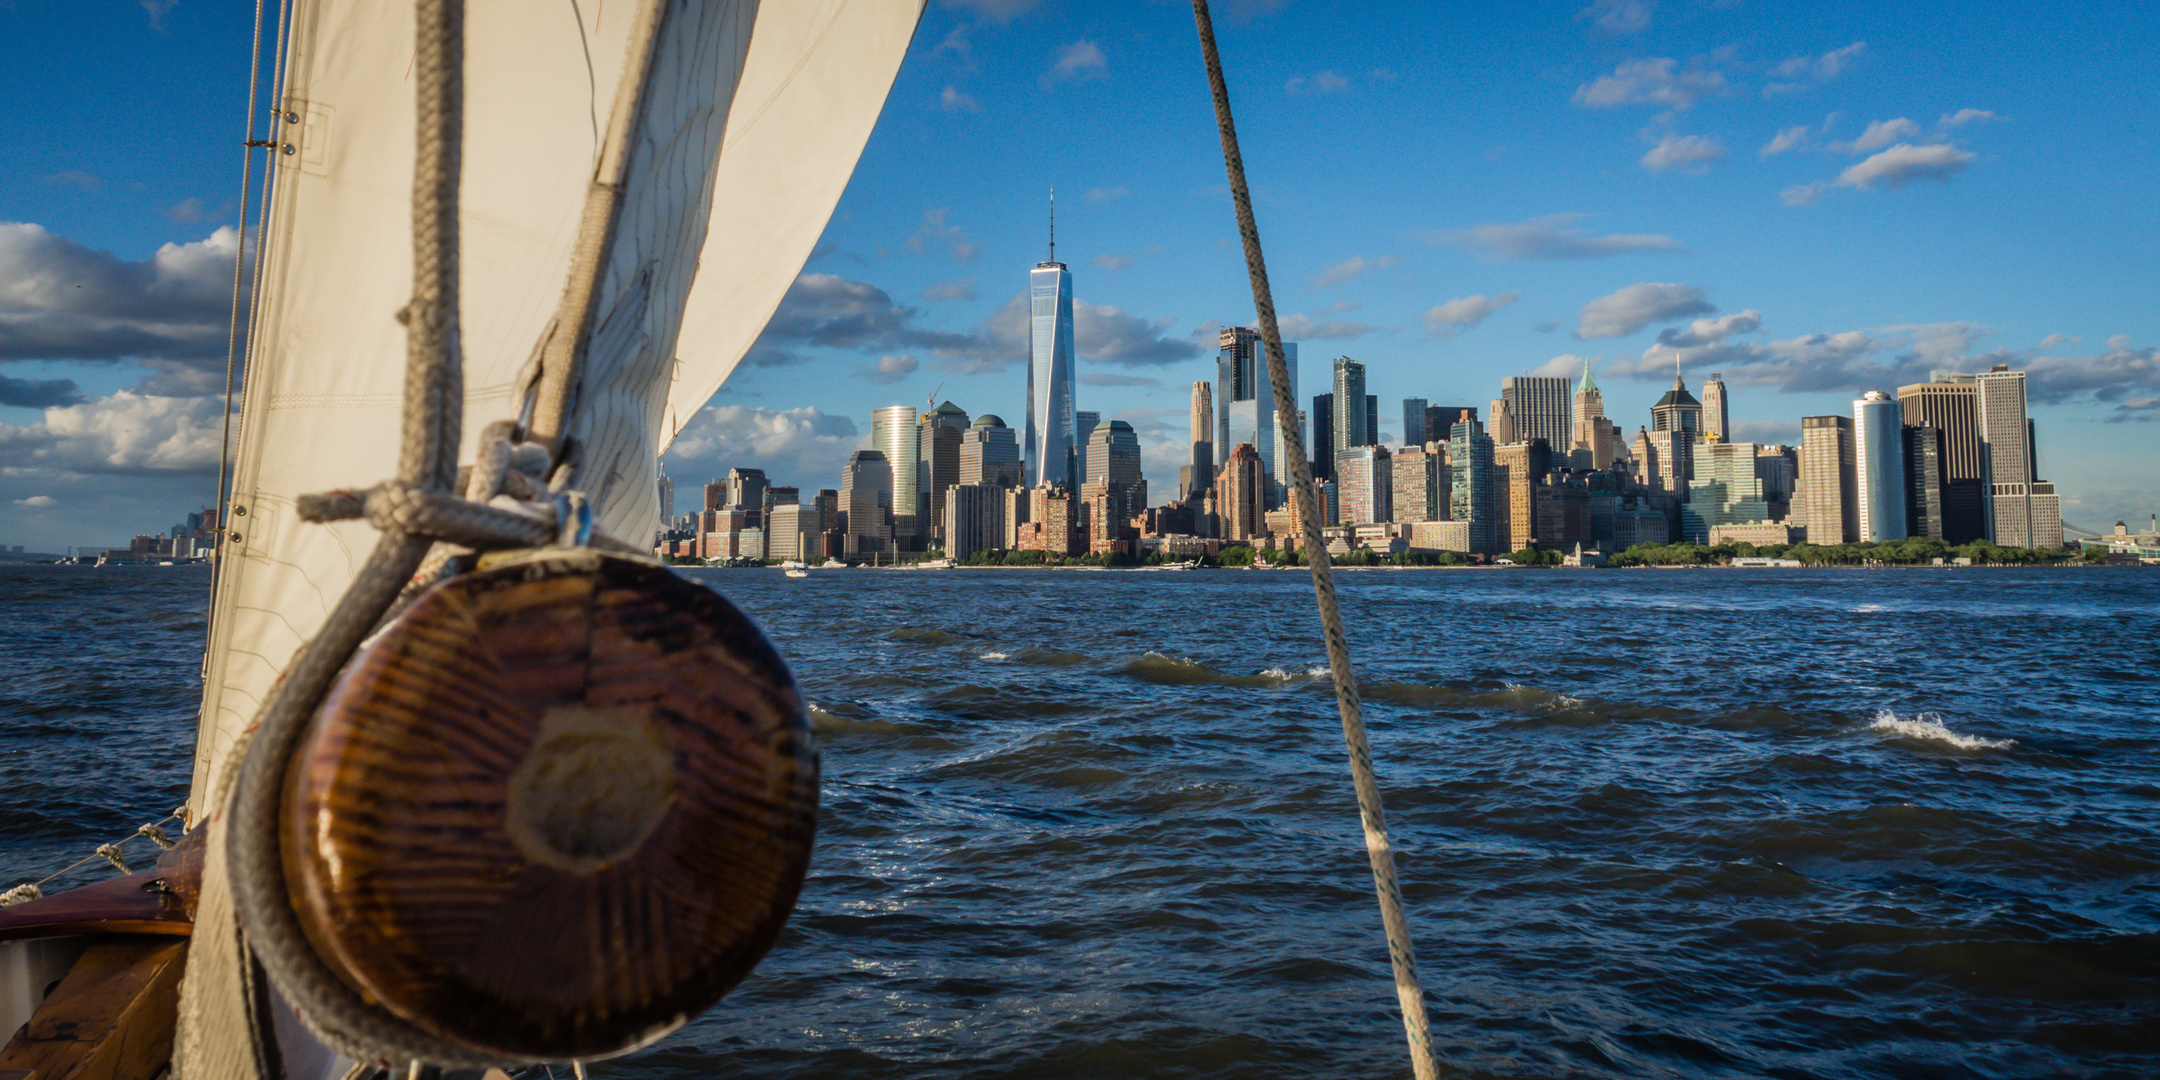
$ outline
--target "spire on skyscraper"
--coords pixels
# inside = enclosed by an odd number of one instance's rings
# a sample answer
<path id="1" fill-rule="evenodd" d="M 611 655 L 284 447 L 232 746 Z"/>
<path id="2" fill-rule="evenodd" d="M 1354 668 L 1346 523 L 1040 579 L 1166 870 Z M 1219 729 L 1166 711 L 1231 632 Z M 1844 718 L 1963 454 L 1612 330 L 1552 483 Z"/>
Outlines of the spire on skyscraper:
<path id="1" fill-rule="evenodd" d="M 1049 235 L 1048 262 L 1055 263 L 1055 210 L 1054 185 L 1051 185 L 1049 193 Z"/>
<path id="2" fill-rule="evenodd" d="M 1587 357 L 1584 361 L 1584 368 L 1583 375 L 1578 388 L 1578 392 L 1593 392 L 1599 390 L 1592 375 L 1591 362 Z"/>

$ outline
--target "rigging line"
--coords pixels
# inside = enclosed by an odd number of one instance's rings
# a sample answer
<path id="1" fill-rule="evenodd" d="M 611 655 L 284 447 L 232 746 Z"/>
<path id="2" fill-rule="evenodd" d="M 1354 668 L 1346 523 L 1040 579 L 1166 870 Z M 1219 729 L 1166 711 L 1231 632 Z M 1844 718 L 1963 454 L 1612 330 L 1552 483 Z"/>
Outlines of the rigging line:
<path id="1" fill-rule="evenodd" d="M 223 540 L 228 523 L 229 500 L 225 485 L 230 457 L 234 374 L 240 345 L 240 317 L 244 276 L 250 182 L 253 167 L 252 150 L 259 144 L 255 137 L 255 111 L 260 92 L 260 59 L 264 0 L 256 0 L 250 60 L 249 87 L 243 145 L 242 182 L 237 207 L 238 214 L 227 354 L 225 369 L 220 459 L 216 486 L 216 518 L 212 525 L 220 557 L 213 563 L 209 610 L 205 627 L 215 622 L 217 585 L 223 566 Z M 207 677 L 210 651 L 205 649 L 202 674 Z"/>
<path id="2" fill-rule="evenodd" d="M 1434 1080 L 1438 1074 L 1415 958 L 1386 831 L 1380 791 L 1375 777 L 1327 551 L 1321 540 L 1313 480 L 1300 435 L 1277 321 L 1207 1 L 1193 0 L 1195 18 L 1208 76 L 1234 206 L 1264 344 L 1277 415 L 1278 451 L 1287 457 L 1338 704 L 1414 1073 L 1418 1080 Z"/>

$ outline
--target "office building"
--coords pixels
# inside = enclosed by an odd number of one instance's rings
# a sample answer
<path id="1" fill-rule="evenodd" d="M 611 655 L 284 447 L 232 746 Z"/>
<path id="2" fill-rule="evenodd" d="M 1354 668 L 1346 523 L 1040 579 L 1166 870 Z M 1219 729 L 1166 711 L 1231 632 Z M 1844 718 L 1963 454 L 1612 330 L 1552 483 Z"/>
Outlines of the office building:
<path id="1" fill-rule="evenodd" d="M 1004 548 L 1006 531 L 1005 518 L 1007 489 L 1001 486 L 980 484 L 955 484 L 948 487 L 940 501 L 942 509 L 941 533 L 945 539 L 944 553 L 948 559 L 962 560 L 978 552 Z"/>
<path id="2" fill-rule="evenodd" d="M 1050 259 L 1036 266 L 1030 274 L 1030 348 L 1023 452 L 1027 485 L 1032 487 L 1051 482 L 1069 488 L 1076 486 L 1075 371 L 1072 277 L 1066 265 L 1054 260 L 1054 231 Z"/>
<path id="3" fill-rule="evenodd" d="M 1908 534 L 1905 518 L 1906 496 L 1904 435 L 1900 409 L 1896 400 L 1884 392 L 1871 390 L 1854 402 L 1855 473 L 1857 482 L 1858 538 L 1865 543 L 1904 539 Z"/>
<path id="4" fill-rule="evenodd" d="M 1312 399 L 1310 436 L 1306 444 L 1313 476 L 1316 481 L 1329 479 L 1333 476 L 1332 449 L 1337 441 L 1334 434 L 1335 426 L 1334 392 L 1317 395 Z"/>
<path id="5" fill-rule="evenodd" d="M 1339 450 L 1335 463 L 1335 484 L 1338 507 L 1337 523 L 1348 525 L 1379 523 L 1394 520 L 1391 502 L 1392 470 L 1391 454 L 1383 445 L 1363 445 Z"/>
<path id="6" fill-rule="evenodd" d="M 728 506 L 740 507 L 749 513 L 749 524 L 753 527 L 760 525 L 758 516 L 762 508 L 768 480 L 763 470 L 755 468 L 731 468 L 728 477 Z"/>
<path id="7" fill-rule="evenodd" d="M 1450 440 L 1452 427 L 1466 416 L 1471 419 L 1476 419 L 1478 410 L 1474 407 L 1442 406 L 1427 406 L 1425 410 L 1426 426 L 1426 441 L 1445 444 Z"/>
<path id="8" fill-rule="evenodd" d="M 879 452 L 888 465 L 891 479 L 888 504 L 891 519 L 889 537 L 896 551 L 920 550 L 921 524 L 918 505 L 921 480 L 919 452 L 918 413 L 911 405 L 884 406 L 873 411 L 871 447 Z"/>
<path id="9" fill-rule="evenodd" d="M 1024 486 L 1019 444 L 1012 429 L 998 415 L 986 413 L 976 419 L 961 436 L 958 451 L 957 483 L 1020 488 Z"/>
<path id="10" fill-rule="evenodd" d="M 1452 428 L 1448 453 L 1450 520 L 1468 523 L 1463 550 L 1490 554 L 1498 551 L 1494 466 L 1494 441 L 1476 420 L 1466 412 Z"/>
<path id="11" fill-rule="evenodd" d="M 1687 501 L 1681 506 L 1682 539 L 1696 543 L 1709 543 L 1712 530 L 1722 526 L 1743 526 L 1770 522 L 1772 516 L 1759 471 L 1759 459 L 1756 443 L 1707 440 L 1697 446 L 1694 478 L 1689 484 Z"/>
<path id="12" fill-rule="evenodd" d="M 1421 398 L 1404 398 L 1403 403 L 1403 428 L 1400 441 L 1406 446 L 1420 446 L 1431 441 L 1438 441 L 1442 436 L 1431 431 L 1428 421 L 1428 400 Z"/>
<path id="13" fill-rule="evenodd" d="M 1703 434 L 1707 437 L 1722 441 L 1731 441 L 1732 435 L 1727 400 L 1727 390 L 1720 373 L 1713 373 L 1703 387 L 1703 393 L 1701 401 Z"/>
<path id="14" fill-rule="evenodd" d="M 766 551 L 764 557 L 782 560 L 802 560 L 804 556 L 804 506 L 791 496 L 787 501 L 776 501 L 769 504 L 764 531 Z M 794 489 L 788 489 L 792 496 Z"/>
<path id="15" fill-rule="evenodd" d="M 1257 329 L 1230 326 L 1219 335 L 1218 372 L 1215 395 L 1218 458 L 1225 455 L 1225 448 L 1250 443 L 1262 462 L 1268 490 L 1262 494 L 1271 507 L 1279 500 L 1279 492 L 1286 489 L 1290 478 L 1288 464 L 1276 451 L 1282 443 L 1281 426 L 1263 343 Z M 1298 343 L 1285 341 L 1282 345 L 1291 402 L 1298 399 Z"/>
<path id="16" fill-rule="evenodd" d="M 1516 442 L 1518 433 L 1511 404 L 1505 398 L 1493 400 L 1490 404 L 1490 412 L 1491 420 L 1486 429 L 1486 434 L 1498 445 Z"/>
<path id="17" fill-rule="evenodd" d="M 1702 408 L 1696 398 L 1688 392 L 1681 377 L 1677 373 L 1672 388 L 1653 406 L 1651 431 L 1685 431 L 1691 439 L 1702 434 Z"/>
<path id="18" fill-rule="evenodd" d="M 1493 446 L 1493 498 L 1496 542 L 1506 551 L 1514 551 L 1531 545 L 1536 539 L 1538 497 L 1551 464 L 1549 445 L 1542 438 Z"/>
<path id="19" fill-rule="evenodd" d="M 1585 359 L 1583 374 L 1573 396 L 1571 435 L 1567 447 L 1567 463 L 1570 468 L 1600 470 L 1609 468 L 1625 455 L 1621 430 L 1604 415 L 1601 392 L 1593 377 L 1589 361 Z"/>
<path id="20" fill-rule="evenodd" d="M 1181 478 L 1181 498 L 1192 498 L 1212 485 L 1215 461 L 1214 446 L 1215 429 L 1211 385 L 1204 380 L 1192 383 L 1190 422 L 1191 463 L 1189 475 Z"/>
<path id="21" fill-rule="evenodd" d="M 1963 544 L 1989 536 L 1989 496 L 1986 466 L 1978 422 L 1978 381 L 1972 374 L 1936 371 L 1928 382 L 1899 387 L 1898 396 L 1903 425 L 1937 430 L 1941 504 L 1943 517 L 1941 538 L 1948 544 Z"/>
<path id="22" fill-rule="evenodd" d="M 1135 431 L 1126 420 L 1112 420 L 1105 426 L 1097 426 L 1089 443 L 1083 488 L 1101 491 L 1107 500 L 1102 506 L 1106 506 L 1112 515 L 1107 525 L 1095 521 L 1091 514 L 1090 529 L 1096 533 L 1109 526 L 1120 526 L 1146 508 L 1146 484 L 1141 472 L 1141 454 Z"/>
<path id="23" fill-rule="evenodd" d="M 1977 387 L 1976 421 L 1982 448 L 1991 539 L 2002 546 L 2060 548 L 2062 531 L 2058 499 L 2053 484 L 2039 480 L 2032 426 L 2027 414 L 2025 373 L 1996 364 L 1990 371 L 1974 376 Z"/>
<path id="24" fill-rule="evenodd" d="M 663 523 L 671 521 L 675 516 L 675 485 L 671 478 L 663 472 L 658 474 L 656 483 L 660 518 Z M 200 531 L 199 523 L 190 532 Z M 190 515 L 191 522 L 200 515 Z"/>
<path id="25" fill-rule="evenodd" d="M 1512 437 L 1502 441 L 1499 431 L 1491 432 L 1497 445 L 1512 442 L 1527 442 L 1544 439 L 1549 449 L 1569 447 L 1571 440 L 1572 427 L 1571 406 L 1572 390 L 1566 377 L 1515 376 L 1502 379 L 1502 401 L 1507 404 L 1512 424 Z"/>
<path id="26" fill-rule="evenodd" d="M 1941 474 L 1940 431 L 1931 427 L 1901 425 L 1907 536 L 1918 538 L 1943 539 L 1943 488 Z"/>
<path id="27" fill-rule="evenodd" d="M 838 496 L 843 522 L 843 554 L 852 557 L 870 557 L 892 551 L 892 506 L 893 472 L 883 452 L 874 449 L 854 451 L 845 466 Z"/>
<path id="28" fill-rule="evenodd" d="M 1446 494 L 1445 443 L 1429 442 L 1424 444 L 1407 446 L 1392 455 L 1390 488 L 1391 520 L 1401 523 L 1441 520 L 1447 516 Z M 1420 407 L 1419 420 L 1424 420 Z"/>
<path id="29" fill-rule="evenodd" d="M 1268 483 L 1262 462 L 1256 450 L 1248 443 L 1240 443 L 1233 448 L 1218 470 L 1215 497 L 1219 536 L 1226 541 L 1247 542 L 1264 536 L 1264 490 Z"/>
<path id="30" fill-rule="evenodd" d="M 1809 543 L 1828 546 L 1856 541 L 1859 531 L 1855 447 L 1852 420 L 1841 416 L 1815 416 L 1802 418 L 1802 443 L 1799 456 L 1799 480 L 1794 502 L 1794 514 Z"/>
<path id="31" fill-rule="evenodd" d="M 1782 444 L 1765 444 L 1756 447 L 1756 474 L 1763 486 L 1763 495 L 1769 508 L 1771 520 L 1785 520 L 1790 514 L 1798 477 L 1798 456 L 1795 450 Z"/>
<path id="32" fill-rule="evenodd" d="M 1664 429 L 1639 432 L 1637 453 L 1642 465 L 1641 482 L 1655 492 L 1683 501 L 1688 497 L 1689 484 L 1693 481 L 1695 454 L 1700 444 L 1692 430 Z"/>
<path id="33" fill-rule="evenodd" d="M 959 471 L 960 446 L 969 427 L 969 418 L 966 412 L 948 400 L 920 417 L 918 432 L 919 473 L 921 490 L 916 500 L 927 544 L 937 546 L 942 537 L 945 489 L 960 482 Z"/>

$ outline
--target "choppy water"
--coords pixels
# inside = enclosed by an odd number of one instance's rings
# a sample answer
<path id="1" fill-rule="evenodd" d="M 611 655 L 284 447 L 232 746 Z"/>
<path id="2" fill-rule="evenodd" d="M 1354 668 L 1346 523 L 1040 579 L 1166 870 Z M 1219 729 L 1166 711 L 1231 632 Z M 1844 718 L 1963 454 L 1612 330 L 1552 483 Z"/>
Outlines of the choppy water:
<path id="1" fill-rule="evenodd" d="M 1343 593 L 1438 1044 L 1453 1067 L 1479 1077 L 2154 1077 L 2160 1060 L 2160 572 L 2113 570 L 1346 572 Z M 1303 573 L 834 572 L 698 571 L 766 625 L 817 705 L 826 776 L 820 849 L 793 925 L 761 970 L 716 1011 L 652 1051 L 594 1068 L 599 1077 L 1406 1077 L 1389 971 Z M 205 576 L 199 569 L 0 569 L 0 878 L 36 876 L 181 801 L 186 777 Z"/>

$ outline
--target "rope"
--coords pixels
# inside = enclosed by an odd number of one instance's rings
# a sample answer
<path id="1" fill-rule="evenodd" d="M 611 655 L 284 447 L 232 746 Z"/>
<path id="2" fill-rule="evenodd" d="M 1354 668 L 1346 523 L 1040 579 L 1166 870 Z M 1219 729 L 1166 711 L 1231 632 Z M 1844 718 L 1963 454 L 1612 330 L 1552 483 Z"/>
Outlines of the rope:
<path id="1" fill-rule="evenodd" d="M 135 832 L 114 842 L 99 845 L 93 852 L 35 882 L 22 884 L 0 893 L 0 909 L 43 898 L 42 886 L 85 865 L 103 858 L 123 874 L 130 873 L 121 850 L 123 845 L 136 838 L 148 838 L 164 850 L 175 846 L 160 826 L 182 820 L 187 808 L 183 805 L 159 821 L 139 825 Z"/>
<path id="2" fill-rule="evenodd" d="M 1313 481 L 1297 424 L 1297 415 L 1227 91 L 1206 0 L 1193 0 L 1195 19 L 1209 79 L 1230 188 L 1266 352 L 1281 441 L 1277 451 L 1287 456 L 1344 734 L 1415 1076 L 1420 1080 L 1432 1080 L 1438 1075 L 1410 933 L 1403 909 L 1384 818 L 1380 791 L 1375 777 L 1327 551 L 1322 542 Z"/>
<path id="3" fill-rule="evenodd" d="M 224 381 L 224 411 L 222 415 L 221 448 L 216 490 L 217 518 L 211 525 L 221 544 L 227 522 L 228 500 L 226 482 L 230 452 L 234 377 L 240 344 L 240 318 L 243 295 L 249 200 L 253 161 L 255 112 L 260 92 L 260 66 L 264 0 L 256 0 L 254 16 L 247 109 L 243 143 L 242 182 L 237 206 L 238 214 L 227 354 Z M 216 611 L 216 581 L 222 570 L 222 558 L 213 564 L 209 621 L 214 622 Z"/>

